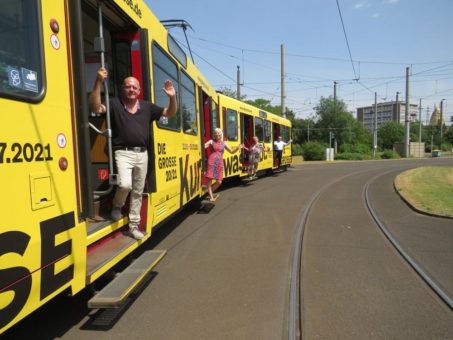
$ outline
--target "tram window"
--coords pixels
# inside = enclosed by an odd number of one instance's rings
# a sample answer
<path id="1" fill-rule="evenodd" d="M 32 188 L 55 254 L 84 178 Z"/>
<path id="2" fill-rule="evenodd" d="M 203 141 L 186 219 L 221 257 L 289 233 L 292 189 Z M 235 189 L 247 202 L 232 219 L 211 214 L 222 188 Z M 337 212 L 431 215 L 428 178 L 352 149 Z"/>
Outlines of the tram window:
<path id="1" fill-rule="evenodd" d="M 259 140 L 262 141 L 264 140 L 264 128 L 263 119 L 256 117 L 255 118 L 255 136 L 258 137 Z"/>
<path id="2" fill-rule="evenodd" d="M 264 121 L 264 142 L 269 143 L 271 142 L 271 122 L 269 121 Z"/>
<path id="3" fill-rule="evenodd" d="M 282 139 L 286 142 L 288 142 L 290 139 L 290 129 L 286 126 L 281 126 L 281 133 Z"/>
<path id="4" fill-rule="evenodd" d="M 181 48 L 173 37 L 169 34 L 168 37 L 168 46 L 169 50 L 172 54 L 184 67 L 185 69 L 187 66 L 187 58 L 185 53 L 182 48 Z"/>
<path id="5" fill-rule="evenodd" d="M 211 124 L 212 130 L 216 128 L 220 128 L 219 116 L 219 112 L 216 105 L 212 107 L 211 114 Z"/>
<path id="6" fill-rule="evenodd" d="M 36 28 L 41 27 L 39 12 L 40 1 L 32 0 L 3 0 L 1 6 L 2 8 L 0 26 L 0 96 L 21 98 L 26 101 L 35 101 L 39 99 L 42 93 L 43 87 L 44 71 L 42 59 L 42 44 L 41 31 Z"/>
<path id="7" fill-rule="evenodd" d="M 236 111 L 231 109 L 227 109 L 226 115 L 225 120 L 226 118 L 226 136 L 228 141 L 237 141 L 238 139 L 238 116 Z"/>
<path id="8" fill-rule="evenodd" d="M 211 100 L 211 116 L 217 118 L 213 118 L 211 123 L 214 123 L 215 121 L 216 125 L 214 127 L 212 124 L 213 128 L 218 127 L 219 127 L 218 122 L 218 115 L 219 115 L 217 103 L 213 100 Z"/>
<path id="9" fill-rule="evenodd" d="M 183 132 L 190 134 L 197 134 L 197 119 L 196 108 L 195 89 L 195 85 L 193 81 L 189 77 L 183 73 L 181 73 L 181 87 L 180 91 L 181 95 L 181 105 L 183 124 Z"/>
<path id="10" fill-rule="evenodd" d="M 168 103 L 168 97 L 162 89 L 165 80 L 170 78 L 176 89 L 178 84 L 177 75 L 178 73 L 176 64 L 155 44 L 153 46 L 153 71 L 154 75 L 153 80 L 153 84 L 155 104 L 165 108 Z M 178 107 L 178 110 L 174 116 L 170 117 L 162 117 L 157 123 L 159 127 L 175 130 L 180 130 L 180 111 Z"/>

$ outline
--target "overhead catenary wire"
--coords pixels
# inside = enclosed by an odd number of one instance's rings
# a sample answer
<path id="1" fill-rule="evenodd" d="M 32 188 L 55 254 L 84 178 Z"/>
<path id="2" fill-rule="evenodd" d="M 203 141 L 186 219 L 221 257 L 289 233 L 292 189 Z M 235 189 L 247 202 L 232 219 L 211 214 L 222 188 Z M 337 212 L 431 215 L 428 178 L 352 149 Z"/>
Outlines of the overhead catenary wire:
<path id="1" fill-rule="evenodd" d="M 361 77 L 360 74 L 361 84 L 355 79 L 339 79 L 333 76 L 342 86 L 344 90 L 348 86 L 359 85 L 361 89 L 342 94 L 341 97 L 346 102 L 351 102 L 354 107 L 356 102 L 367 101 L 366 96 L 357 97 L 361 92 L 374 93 L 372 89 L 376 89 L 380 94 L 379 87 L 385 86 L 385 91 L 386 95 L 382 99 L 386 99 L 393 89 L 388 86 L 392 83 L 397 84 L 404 81 L 404 76 L 400 75 L 393 75 L 370 77 Z M 297 91 L 305 92 L 310 91 L 317 92 L 310 94 L 303 94 L 302 97 L 312 97 L 315 102 L 315 97 L 319 99 L 318 93 L 319 89 L 322 96 L 326 89 L 331 88 L 332 80 L 327 77 L 313 76 L 288 72 L 288 84 L 296 84 L 298 83 L 307 85 L 298 90 L 294 89 L 290 90 L 294 95 L 290 102 L 296 106 L 305 106 L 304 100 L 296 95 Z M 248 66 L 253 65 L 275 72 L 280 72 L 276 68 L 265 64 L 260 60 L 262 62 L 255 62 L 251 56 L 252 53 L 261 53 L 277 55 L 278 52 L 244 48 L 221 43 L 213 42 L 207 39 L 197 38 L 190 36 L 190 38 L 222 46 L 240 51 L 236 56 L 234 51 L 221 51 L 204 46 L 200 47 L 209 51 L 225 55 L 236 60 L 242 64 L 242 75 Z M 442 63 L 442 65 L 425 69 L 413 74 L 414 76 L 413 82 L 430 81 L 439 81 L 444 78 L 449 79 L 447 72 L 451 70 L 452 60 L 445 60 L 441 61 L 433 61 L 415 62 L 414 65 L 429 65 Z M 243 78 L 241 82 L 246 90 L 245 94 L 250 98 L 269 97 L 273 99 L 277 96 L 273 89 L 265 90 L 249 85 L 256 85 L 259 87 L 276 84 L 276 81 L 265 81 L 248 82 Z M 227 74 L 225 70 L 225 66 L 219 67 L 205 58 L 202 58 L 205 63 L 225 77 L 230 82 L 223 85 L 225 87 L 232 87 L 236 85 L 237 80 Z M 399 62 L 387 62 L 379 61 L 375 63 L 401 65 L 407 65 L 407 63 Z M 351 56 L 348 62 L 373 63 L 373 61 L 353 61 L 351 52 Z M 416 97 L 433 97 L 438 91 L 436 85 L 436 93 L 427 95 L 425 94 Z M 308 57 L 292 53 L 287 53 L 288 56 L 301 57 Z M 336 59 L 344 62 L 347 60 L 335 58 L 326 58 L 329 59 Z M 201 58 L 200 53 L 196 55 Z M 246 52 L 248 56 L 246 59 L 245 54 Z M 319 57 L 320 61 L 324 57 Z M 348 100 L 351 95 L 353 98 Z"/>
<path id="2" fill-rule="evenodd" d="M 344 22 L 341 11 L 339 3 L 339 0 L 336 0 L 338 10 L 345 38 L 349 54 L 350 59 L 354 74 L 354 79 L 358 80 L 358 79 L 355 68 L 349 43 L 345 27 Z"/>

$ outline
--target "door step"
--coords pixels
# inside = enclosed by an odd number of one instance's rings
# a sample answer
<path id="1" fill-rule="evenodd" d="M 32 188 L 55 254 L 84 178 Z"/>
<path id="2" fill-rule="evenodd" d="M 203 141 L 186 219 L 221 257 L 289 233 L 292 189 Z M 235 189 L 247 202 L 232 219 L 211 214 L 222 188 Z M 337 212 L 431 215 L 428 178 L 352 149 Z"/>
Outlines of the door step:
<path id="1" fill-rule="evenodd" d="M 145 252 L 139 257 L 127 268 L 122 272 L 112 281 L 107 285 L 92 298 L 88 302 L 88 308 L 119 308 L 128 297 L 140 284 L 147 276 L 147 275 L 159 262 L 166 254 L 166 250 L 151 250 Z"/>

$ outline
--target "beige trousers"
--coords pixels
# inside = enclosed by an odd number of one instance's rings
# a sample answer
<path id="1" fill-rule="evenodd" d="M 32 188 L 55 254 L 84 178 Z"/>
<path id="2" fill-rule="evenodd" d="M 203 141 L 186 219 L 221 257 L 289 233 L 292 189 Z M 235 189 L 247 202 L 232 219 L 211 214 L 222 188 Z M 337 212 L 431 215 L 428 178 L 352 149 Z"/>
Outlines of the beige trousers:
<path id="1" fill-rule="evenodd" d="M 131 228 L 140 226 L 140 213 L 142 202 L 142 196 L 147 173 L 148 155 L 147 151 L 143 152 L 136 152 L 128 150 L 115 150 L 115 160 L 119 178 L 119 183 L 113 201 L 113 207 L 121 207 L 124 205 L 128 195 L 130 193 L 129 227 Z"/>

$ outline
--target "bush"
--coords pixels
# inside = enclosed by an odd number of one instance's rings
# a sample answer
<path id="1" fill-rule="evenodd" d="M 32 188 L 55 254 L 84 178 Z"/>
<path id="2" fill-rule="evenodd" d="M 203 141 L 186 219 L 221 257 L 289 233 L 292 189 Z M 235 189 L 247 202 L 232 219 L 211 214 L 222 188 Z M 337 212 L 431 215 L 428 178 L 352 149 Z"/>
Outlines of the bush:
<path id="1" fill-rule="evenodd" d="M 444 142 L 443 144 L 442 142 L 441 149 L 443 151 L 450 151 L 452 148 L 452 144 L 448 143 L 449 142 Z"/>
<path id="2" fill-rule="evenodd" d="M 340 153 L 353 153 L 368 154 L 368 156 L 371 152 L 371 148 L 370 145 L 364 144 L 342 144 L 339 149 Z"/>
<path id="3" fill-rule="evenodd" d="M 302 146 L 302 154 L 303 158 L 307 161 L 312 160 L 322 160 L 324 159 L 325 149 L 324 145 L 316 142 L 308 142 Z"/>
<path id="4" fill-rule="evenodd" d="M 400 155 L 392 150 L 384 150 L 381 154 L 381 159 L 399 159 L 400 157 Z"/>
<path id="5" fill-rule="evenodd" d="M 301 156 L 302 154 L 302 145 L 298 144 L 292 144 L 292 155 L 295 156 Z"/>

